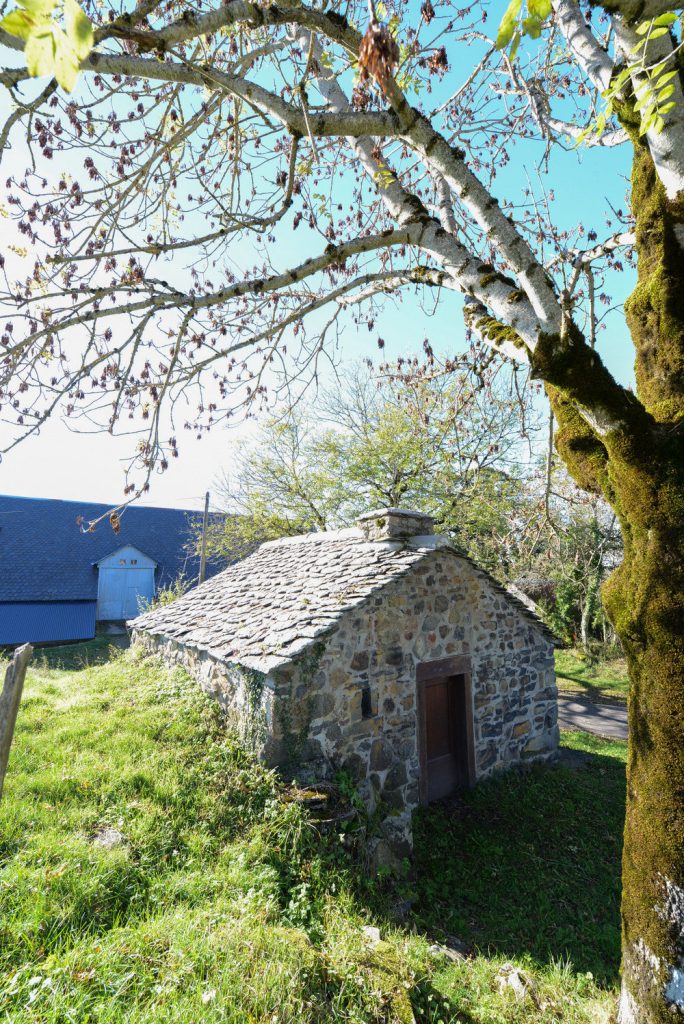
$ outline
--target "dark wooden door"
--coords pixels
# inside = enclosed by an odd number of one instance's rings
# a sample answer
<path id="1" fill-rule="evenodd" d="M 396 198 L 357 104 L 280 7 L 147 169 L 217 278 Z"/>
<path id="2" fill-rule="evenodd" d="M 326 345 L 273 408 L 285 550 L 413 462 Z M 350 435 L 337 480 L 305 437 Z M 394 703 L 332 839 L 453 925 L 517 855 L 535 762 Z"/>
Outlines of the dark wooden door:
<path id="1" fill-rule="evenodd" d="M 443 799 L 470 785 L 469 738 L 467 695 L 465 675 L 449 675 L 426 679 L 423 684 L 424 744 L 425 796 L 428 802 Z"/>

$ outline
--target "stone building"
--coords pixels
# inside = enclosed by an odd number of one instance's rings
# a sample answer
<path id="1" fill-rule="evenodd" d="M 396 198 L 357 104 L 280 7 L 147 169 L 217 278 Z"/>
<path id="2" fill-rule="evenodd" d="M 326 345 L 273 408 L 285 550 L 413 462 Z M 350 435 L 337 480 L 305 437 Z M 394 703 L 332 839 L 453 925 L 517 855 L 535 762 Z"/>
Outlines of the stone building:
<path id="1" fill-rule="evenodd" d="M 357 528 L 293 537 L 262 544 L 251 556 L 232 566 L 172 604 L 141 615 L 132 624 L 135 640 L 172 663 L 180 663 L 231 712 L 243 733 L 269 764 L 325 779 L 342 767 L 352 773 L 370 810 L 381 809 L 377 856 L 403 855 L 411 849 L 411 813 L 420 803 L 440 799 L 503 768 L 556 756 L 559 735 L 552 635 L 525 603 L 524 595 L 514 596 L 432 529 L 432 520 L 417 513 L 388 508 L 362 516 Z"/>

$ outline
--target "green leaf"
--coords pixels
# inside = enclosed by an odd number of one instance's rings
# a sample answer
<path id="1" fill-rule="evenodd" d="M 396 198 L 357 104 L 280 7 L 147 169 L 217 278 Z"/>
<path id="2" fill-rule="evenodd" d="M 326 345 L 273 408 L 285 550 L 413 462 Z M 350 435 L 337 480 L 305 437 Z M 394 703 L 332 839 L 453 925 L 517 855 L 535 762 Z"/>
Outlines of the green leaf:
<path id="1" fill-rule="evenodd" d="M 94 44 L 93 26 L 76 0 L 64 0 L 64 9 L 66 32 L 69 42 L 79 60 L 85 59 L 90 53 Z"/>
<path id="2" fill-rule="evenodd" d="M 509 4 L 502 18 L 499 28 L 495 44 L 497 49 L 504 49 L 512 39 L 514 33 L 518 17 L 522 4 L 522 0 L 510 0 Z"/>
<path id="3" fill-rule="evenodd" d="M 646 90 L 643 94 L 637 101 L 634 107 L 635 111 L 641 111 L 655 104 L 655 98 L 651 90 Z"/>
<path id="4" fill-rule="evenodd" d="M 659 115 L 655 117 L 653 127 L 655 132 L 658 134 L 662 133 L 664 126 L 664 119 Z"/>
<path id="5" fill-rule="evenodd" d="M 520 31 L 515 31 L 511 45 L 510 52 L 510 59 L 514 60 L 517 54 L 522 37 Z"/>
<path id="6" fill-rule="evenodd" d="M 552 9 L 551 0 L 528 0 L 528 12 L 530 16 L 538 18 L 542 23 L 550 14 Z"/>
<path id="7" fill-rule="evenodd" d="M 594 126 L 594 133 L 596 138 L 600 138 L 605 130 L 605 114 L 599 114 L 596 120 L 596 124 Z"/>
<path id="8" fill-rule="evenodd" d="M 676 107 L 676 102 L 672 101 L 665 104 L 659 108 L 659 114 L 664 115 L 669 112 Z"/>
<path id="9" fill-rule="evenodd" d="M 642 36 L 648 33 L 652 25 L 651 21 L 641 22 L 636 28 L 637 35 Z"/>
<path id="10" fill-rule="evenodd" d="M 627 82 L 630 77 L 630 71 L 629 67 L 622 69 L 618 75 L 612 87 L 616 92 Z"/>
<path id="11" fill-rule="evenodd" d="M 668 26 L 673 24 L 677 21 L 678 15 L 673 12 L 666 12 L 653 20 L 653 25 L 657 27 L 662 26 Z"/>
<path id="12" fill-rule="evenodd" d="M 659 77 L 653 82 L 654 88 L 659 89 L 678 74 L 678 70 L 674 70 L 664 74 Z"/>
<path id="13" fill-rule="evenodd" d="M 56 4 L 56 0 L 17 0 L 19 6 L 36 19 L 46 21 L 54 9 Z"/>
<path id="14" fill-rule="evenodd" d="M 26 41 L 35 26 L 35 22 L 25 13 L 20 10 L 14 10 L 0 20 L 0 27 L 10 34 L 18 37 Z"/>
<path id="15" fill-rule="evenodd" d="M 55 68 L 54 51 L 54 40 L 52 29 L 50 28 L 45 31 L 32 33 L 26 41 L 24 52 L 28 71 L 31 76 L 48 76 L 53 77 Z"/>
<path id="16" fill-rule="evenodd" d="M 77 81 L 80 61 L 67 35 L 59 27 L 53 29 L 55 46 L 54 75 L 60 86 L 68 92 L 72 90 Z"/>
<path id="17" fill-rule="evenodd" d="M 94 41 L 93 26 L 76 0 L 64 0 L 64 18 L 66 31 L 52 20 L 52 14 L 56 5 L 56 0 L 18 0 L 19 8 L 3 18 L 0 24 L 7 31 L 25 40 L 24 52 L 28 74 L 37 77 L 44 76 L 55 77 L 59 85 L 67 91 L 71 91 L 76 83 L 81 61 L 91 52 Z"/>
<path id="18" fill-rule="evenodd" d="M 659 28 L 654 28 L 649 37 L 651 41 L 663 36 L 669 32 L 669 28 L 665 27 Z"/>
<path id="19" fill-rule="evenodd" d="M 674 83 L 666 86 L 661 90 L 659 91 L 658 98 L 659 103 L 664 100 L 668 99 L 674 93 L 675 89 Z"/>
<path id="20" fill-rule="evenodd" d="M 542 24 L 538 17 L 534 16 L 532 17 L 528 17 L 523 20 L 522 24 L 524 32 L 529 35 L 533 39 L 537 39 L 541 34 Z"/>
<path id="21" fill-rule="evenodd" d="M 642 136 L 648 132 L 654 124 L 655 118 L 655 113 L 652 111 L 644 117 L 642 117 L 641 123 L 638 135 Z"/>

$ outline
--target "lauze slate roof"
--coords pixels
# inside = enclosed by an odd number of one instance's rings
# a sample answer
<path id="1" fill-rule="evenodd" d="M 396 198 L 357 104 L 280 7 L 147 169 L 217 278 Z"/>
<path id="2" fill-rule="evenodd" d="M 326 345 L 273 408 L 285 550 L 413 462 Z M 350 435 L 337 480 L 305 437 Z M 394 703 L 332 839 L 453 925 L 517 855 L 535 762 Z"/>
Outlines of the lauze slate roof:
<path id="1" fill-rule="evenodd" d="M 407 543 L 392 541 L 367 541 L 360 528 L 312 534 L 264 543 L 254 553 L 172 603 L 133 619 L 133 627 L 206 651 L 221 660 L 237 662 L 265 672 L 285 664 L 333 627 L 341 615 L 407 572 L 439 547 L 473 564 L 450 545 L 446 538 L 436 536 L 414 537 Z M 474 566 L 483 577 L 550 637 L 542 623 L 525 607 L 483 571 Z"/>
<path id="2" fill-rule="evenodd" d="M 29 498 L 0 495 L 0 602 L 21 602 L 97 600 L 98 574 L 93 564 L 129 543 L 151 557 L 158 565 L 155 577 L 158 587 L 170 584 L 183 572 L 188 579 L 198 578 L 199 560 L 186 553 L 192 521 L 201 520 L 201 513 L 175 509 L 130 506 L 122 515 L 120 534 L 115 534 L 107 520 L 101 522 L 94 533 L 82 533 L 76 521 L 78 515 L 89 521 L 107 512 L 111 506 L 84 502 Z M 208 566 L 207 575 L 217 572 L 218 566 Z"/>

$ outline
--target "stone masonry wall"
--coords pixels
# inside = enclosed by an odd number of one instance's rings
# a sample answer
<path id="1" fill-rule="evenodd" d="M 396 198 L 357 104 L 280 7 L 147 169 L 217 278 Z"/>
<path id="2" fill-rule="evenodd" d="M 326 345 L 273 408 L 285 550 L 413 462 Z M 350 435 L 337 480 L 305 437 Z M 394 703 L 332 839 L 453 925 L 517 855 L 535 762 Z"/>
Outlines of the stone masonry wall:
<path id="1" fill-rule="evenodd" d="M 557 701 L 552 644 L 543 631 L 469 562 L 447 549 L 437 548 L 406 574 L 340 618 L 337 627 L 291 664 L 266 675 L 226 663 L 168 639 L 140 632 L 136 638 L 170 662 L 182 663 L 234 716 L 242 732 L 269 764 L 303 768 L 320 777 L 343 767 L 351 772 L 371 813 L 380 810 L 382 822 L 376 860 L 389 860 L 409 854 L 411 846 L 411 815 L 419 802 L 419 761 L 416 704 L 416 665 L 458 655 L 469 657 L 471 668 L 476 776 L 479 780 L 504 767 L 555 757 L 558 744 Z"/>
<path id="2" fill-rule="evenodd" d="M 167 637 L 151 634 L 143 630 L 133 630 L 132 641 L 146 652 L 161 657 L 166 664 L 181 666 L 196 680 L 209 695 L 220 703 L 246 744 L 269 764 L 276 764 L 281 747 L 274 743 L 274 735 L 277 731 L 277 718 L 274 707 L 275 685 L 272 676 L 244 666 L 223 662 L 207 652 L 180 643 Z"/>
<path id="3" fill-rule="evenodd" d="M 388 812 L 383 825 L 384 841 L 395 854 L 409 853 L 411 841 L 411 814 L 419 802 L 419 757 L 417 740 L 416 665 L 463 654 L 471 662 L 476 776 L 478 780 L 509 766 L 555 757 L 558 745 L 557 698 L 552 644 L 542 630 L 467 561 L 439 548 L 410 572 L 357 609 L 347 613 L 315 659 L 302 671 L 298 666 L 275 673 L 276 709 L 288 702 L 292 710 L 290 725 L 293 732 L 310 740 L 300 747 L 299 755 L 319 772 L 338 767 L 350 769 L 371 812 L 381 803 Z M 272 753 L 281 761 L 289 760 L 286 749 L 276 741 Z"/>

